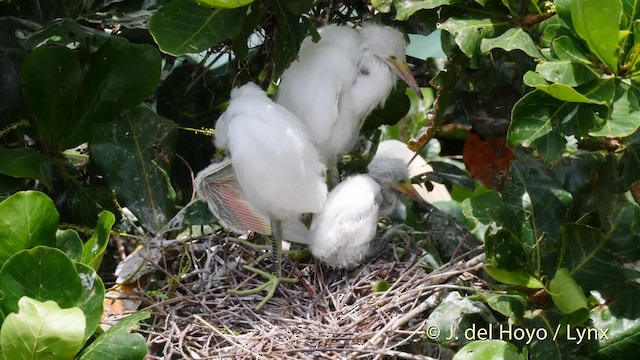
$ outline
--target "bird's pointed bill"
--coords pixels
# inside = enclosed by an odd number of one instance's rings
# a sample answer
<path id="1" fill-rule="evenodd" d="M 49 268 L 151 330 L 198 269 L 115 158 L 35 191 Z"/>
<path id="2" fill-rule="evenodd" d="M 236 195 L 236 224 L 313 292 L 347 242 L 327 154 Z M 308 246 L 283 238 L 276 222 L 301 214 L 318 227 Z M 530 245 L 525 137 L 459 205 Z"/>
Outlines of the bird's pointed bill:
<path id="1" fill-rule="evenodd" d="M 411 88 L 413 89 L 417 96 L 421 99 L 423 99 L 422 93 L 407 63 L 397 58 L 389 58 L 387 60 L 390 65 L 390 69 Z"/>
<path id="2" fill-rule="evenodd" d="M 408 182 L 400 182 L 392 184 L 391 187 L 397 191 L 409 197 L 415 201 L 422 203 L 425 203 L 425 201 L 415 188 L 414 188 L 412 183 L 407 181 Z"/>

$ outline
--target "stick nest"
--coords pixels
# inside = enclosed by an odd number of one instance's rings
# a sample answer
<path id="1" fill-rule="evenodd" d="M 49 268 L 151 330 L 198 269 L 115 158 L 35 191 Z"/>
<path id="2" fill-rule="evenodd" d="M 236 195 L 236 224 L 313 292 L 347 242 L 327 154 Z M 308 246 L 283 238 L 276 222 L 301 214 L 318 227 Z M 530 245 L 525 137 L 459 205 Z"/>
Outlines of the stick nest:
<path id="1" fill-rule="evenodd" d="M 262 252 L 222 237 L 204 237 L 175 241 L 169 246 L 158 247 L 162 259 L 155 264 L 155 291 L 139 292 L 143 297 L 142 307 L 152 312 L 153 323 L 140 329 L 146 334 L 150 351 L 149 359 L 205 359 L 222 358 L 253 359 L 379 358 L 388 357 L 414 359 L 451 358 L 453 352 L 429 341 L 425 332 L 426 318 L 444 296 L 452 290 L 469 290 L 464 285 L 471 281 L 482 287 L 481 280 L 473 274 L 482 268 L 483 256 L 481 246 L 454 258 L 436 269 L 429 267 L 424 249 L 429 240 L 427 235 L 393 238 L 381 256 L 353 270 L 337 270 L 328 268 L 309 258 L 297 262 L 286 256 L 282 257 L 283 276 L 298 278 L 298 283 L 281 283 L 274 297 L 259 310 L 255 310 L 264 293 L 240 297 L 228 295 L 227 290 L 238 288 L 246 289 L 261 284 L 263 279 L 244 269 L 241 265 L 253 262 Z M 270 258 L 266 258 L 253 265 L 268 272 L 272 269 Z M 390 286 L 386 291 L 375 291 L 373 284 L 384 287 L 385 282 Z"/>

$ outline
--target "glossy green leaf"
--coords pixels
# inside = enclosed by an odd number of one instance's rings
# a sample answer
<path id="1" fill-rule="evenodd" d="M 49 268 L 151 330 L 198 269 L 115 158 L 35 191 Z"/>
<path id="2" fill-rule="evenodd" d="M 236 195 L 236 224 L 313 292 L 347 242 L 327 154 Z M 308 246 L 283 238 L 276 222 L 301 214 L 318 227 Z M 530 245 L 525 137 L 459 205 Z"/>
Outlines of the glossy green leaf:
<path id="1" fill-rule="evenodd" d="M 94 51 L 107 41 L 110 35 L 107 32 L 88 27 L 83 26 L 74 20 L 67 18 L 61 18 L 53 21 L 37 31 L 30 34 L 19 41 L 26 49 L 31 50 L 47 45 L 58 45 L 65 47 L 71 43 L 75 47 L 86 47 L 90 52 Z"/>
<path id="2" fill-rule="evenodd" d="M 546 163 L 551 162 L 560 158 L 563 153 L 566 144 L 566 140 L 558 130 L 554 130 L 536 139 L 533 143 L 533 147 L 535 147 L 538 153 Z"/>
<path id="3" fill-rule="evenodd" d="M 591 358 L 598 359 L 611 360 L 630 357 L 638 351 L 638 343 L 640 343 L 640 303 L 638 299 L 640 295 L 640 286 L 636 283 L 628 283 L 623 286 L 612 286 L 599 292 L 595 292 L 599 305 L 592 308 L 590 316 L 591 325 L 599 331 L 595 346 L 592 347 L 593 353 Z M 606 336 L 602 336 L 604 331 Z"/>
<path id="4" fill-rule="evenodd" d="M 521 286 L 528 288 L 535 289 L 541 289 L 545 287 L 541 282 L 526 271 L 522 269 L 511 271 L 499 269 L 491 265 L 487 265 L 485 268 L 487 272 L 491 277 L 500 282 L 506 284 Z"/>
<path id="5" fill-rule="evenodd" d="M 631 185 L 640 181 L 640 144 L 636 143 L 626 147 L 624 151 L 620 160 L 621 173 L 620 180 L 620 186 L 625 189 L 628 189 Z"/>
<path id="6" fill-rule="evenodd" d="M 56 234 L 56 245 L 55 247 L 63 251 L 67 256 L 74 261 L 78 262 L 82 260 L 83 243 L 78 234 L 75 230 L 71 229 L 67 229 L 63 230 L 58 230 Z"/>
<path id="7" fill-rule="evenodd" d="M 622 0 L 623 15 L 626 19 L 628 24 L 627 29 L 632 29 L 634 22 L 638 19 L 640 19 L 640 0 Z"/>
<path id="8" fill-rule="evenodd" d="M 82 255 L 82 263 L 87 265 L 97 271 L 100 265 L 110 237 L 111 228 L 115 222 L 115 217 L 110 211 L 104 211 L 99 214 L 98 221 L 94 232 L 90 239 L 84 244 Z"/>
<path id="9" fill-rule="evenodd" d="M 573 25 L 571 11 L 571 6 L 572 0 L 554 0 L 554 4 L 559 18 L 563 25 L 570 28 L 573 28 Z"/>
<path id="10" fill-rule="evenodd" d="M 556 61 L 549 61 L 540 63 L 536 67 L 536 72 L 548 81 L 569 86 L 578 86 L 600 78 L 600 75 L 595 70 L 581 62 L 575 62 L 568 60 L 560 60 Z"/>
<path id="11" fill-rule="evenodd" d="M 640 126 L 640 105 L 637 93 L 631 86 L 621 84 L 617 87 L 612 110 L 609 118 L 606 122 L 603 127 L 596 131 L 591 131 L 590 136 L 622 137 L 626 137 L 634 133 Z"/>
<path id="12" fill-rule="evenodd" d="M 469 343 L 459 350 L 453 358 L 453 360 L 502 360 L 500 359 L 509 360 L 524 360 L 525 358 L 522 354 L 518 353 L 518 350 L 516 346 L 508 342 L 501 340 L 480 340 Z"/>
<path id="13" fill-rule="evenodd" d="M 206 50 L 227 39 L 234 38 L 239 34 L 243 23 L 242 19 L 245 15 L 246 9 L 242 8 L 234 9 L 208 9 L 200 6 L 192 0 L 174 0 L 163 6 L 154 13 L 149 22 L 149 30 L 162 51 L 173 56 L 178 56 L 193 53 L 199 53 Z"/>
<path id="14" fill-rule="evenodd" d="M 527 94 L 518 101 L 513 108 L 512 119 L 507 137 L 508 143 L 513 146 L 516 145 L 529 146 L 532 142 L 553 130 L 553 123 L 558 113 L 556 109 L 562 106 L 559 101 L 539 90 L 536 90 Z"/>
<path id="15" fill-rule="evenodd" d="M 405 21 L 416 12 L 420 10 L 430 9 L 434 9 L 440 7 L 440 6 L 457 4 L 463 2 L 462 0 L 420 0 L 404 1 L 396 0 L 393 1 L 396 11 L 396 15 L 395 19 L 401 21 Z"/>
<path id="16" fill-rule="evenodd" d="M 92 268 L 84 264 L 76 263 L 76 268 L 81 279 L 82 289 L 82 296 L 79 304 L 78 305 L 84 313 L 86 320 L 85 340 L 94 334 L 100 323 L 103 313 L 103 305 L 105 298 L 105 288 L 102 280 Z"/>
<path id="17" fill-rule="evenodd" d="M 82 81 L 82 73 L 79 61 L 74 51 L 63 47 L 53 46 L 39 48 L 28 55 L 21 66 L 20 75 L 23 97 L 26 105 L 33 114 L 37 130 L 42 140 L 52 147 L 57 148 L 62 138 L 68 130 L 65 126 L 70 120 L 75 107 L 76 97 L 80 90 Z"/>
<path id="18" fill-rule="evenodd" d="M 92 128 L 97 124 L 113 120 L 123 109 L 136 107 L 154 92 L 160 80 L 161 66 L 161 60 L 160 55 L 154 47 L 144 44 L 132 44 L 121 38 L 112 37 L 95 53 L 91 57 L 89 63 L 89 69 L 84 77 L 82 89 L 82 95 L 78 99 L 78 109 L 72 121 L 68 122 L 64 128 L 65 132 L 61 146 L 64 150 L 89 140 Z"/>
<path id="19" fill-rule="evenodd" d="M 23 296 L 18 303 L 19 309 L 17 313 L 12 313 L 7 316 L 0 331 L 0 348 L 5 358 L 14 360 L 55 359 L 72 359 L 82 347 L 84 342 L 85 318 L 81 310 L 77 307 L 62 309 L 53 301 L 42 302 Z"/>
<path id="20" fill-rule="evenodd" d="M 82 295 L 81 279 L 73 262 L 60 250 L 45 246 L 38 246 L 30 250 L 21 251 L 10 258 L 0 270 L 0 291 L 4 296 L 0 301 L 0 310 L 5 314 L 18 311 L 18 301 L 24 296 L 40 301 L 52 300 L 63 308 L 75 307 L 79 305 Z"/>
<path id="21" fill-rule="evenodd" d="M 511 28 L 504 33 L 497 37 L 488 39 L 486 38 L 481 40 L 480 48 L 481 54 L 486 54 L 495 48 L 500 48 L 507 51 L 520 50 L 532 57 L 544 60 L 544 58 L 529 35 L 520 28 Z"/>
<path id="22" fill-rule="evenodd" d="M 602 167 L 606 162 L 604 155 L 600 153 L 579 153 L 566 156 L 551 164 L 548 168 L 551 176 L 558 180 L 563 188 L 574 194 L 584 189 L 592 181 L 592 177 L 596 175 L 596 171 Z"/>
<path id="23" fill-rule="evenodd" d="M 512 291 L 508 291 L 505 293 L 483 293 L 482 297 L 491 308 L 504 316 L 512 319 L 517 324 L 522 318 L 527 307 L 527 297 L 523 294 Z"/>
<path id="24" fill-rule="evenodd" d="M 542 240 L 540 251 L 542 256 L 549 256 L 555 249 L 553 245 L 560 240 L 560 228 L 566 221 L 569 209 L 573 202 L 573 195 L 565 190 L 558 181 L 549 175 L 541 162 L 530 159 L 519 159 L 512 162 L 508 178 L 503 191 L 503 198 L 505 205 L 519 217 L 524 222 L 530 222 L 532 228 L 535 241 Z"/>
<path id="25" fill-rule="evenodd" d="M 59 215 L 52 200 L 43 193 L 35 191 L 25 191 L 14 194 L 0 203 L 0 266 L 17 252 L 40 245 L 55 246 L 56 232 L 58 227 Z"/>
<path id="26" fill-rule="evenodd" d="M 549 290 L 554 304 L 565 314 L 571 314 L 581 309 L 587 309 L 588 305 L 587 300 L 582 289 L 575 281 L 567 268 L 561 268 L 556 271 L 555 277 L 550 281 Z"/>
<path id="27" fill-rule="evenodd" d="M 24 148 L 8 149 L 0 146 L 0 174 L 2 174 L 18 178 L 22 178 L 37 179 L 48 188 L 52 189 L 52 179 L 50 163 L 44 158 L 40 152 L 30 148 Z"/>
<path id="28" fill-rule="evenodd" d="M 260 22 L 260 7 L 258 3 L 247 7 L 246 14 L 241 28 L 237 35 L 233 37 L 232 46 L 234 54 L 239 61 L 247 57 L 249 50 L 248 43 L 251 36 L 254 33 Z"/>
<path id="29" fill-rule="evenodd" d="M 464 171 L 455 165 L 442 161 L 432 161 L 428 163 L 434 170 L 426 174 L 427 179 L 446 184 L 456 184 L 467 189 L 474 190 L 476 186 L 472 178 Z"/>
<path id="30" fill-rule="evenodd" d="M 507 26 L 507 22 L 496 22 L 489 18 L 484 18 L 479 17 L 475 18 L 450 18 L 438 27 L 448 32 L 455 37 L 455 42 L 466 56 L 472 57 L 480 52 L 480 45 L 483 38 L 492 38 L 501 33 L 503 29 Z"/>
<path id="31" fill-rule="evenodd" d="M 462 297 L 458 292 L 453 292 L 448 294 L 436 308 L 431 313 L 427 319 L 424 330 L 430 340 L 441 344 L 450 345 L 458 345 L 466 343 L 472 340 L 465 336 L 465 330 L 472 328 L 485 328 L 490 326 L 497 321 L 487 306 L 481 302 Z"/>
<path id="32" fill-rule="evenodd" d="M 622 13 L 622 4 L 620 0 L 571 0 L 571 12 L 572 22 L 575 30 L 580 37 L 585 40 L 591 51 L 613 72 L 617 72 L 618 66 L 618 60 L 616 54 L 618 43 L 618 34 L 620 27 L 620 21 Z"/>
<path id="33" fill-rule="evenodd" d="M 96 164 L 111 188 L 115 190 L 121 206 L 127 206 L 147 229 L 154 232 L 160 230 L 169 219 L 174 211 L 175 196 L 166 173 L 173 155 L 176 138 L 175 124 L 145 108 L 140 107 L 124 113 L 115 121 L 95 127 L 90 148 Z"/>
<path id="34" fill-rule="evenodd" d="M 555 38 L 552 42 L 552 48 L 556 56 L 561 60 L 567 60 L 575 62 L 581 62 L 590 65 L 592 64 L 591 60 L 586 56 L 584 52 L 579 43 L 575 42 L 570 36 L 565 35 Z"/>
<path id="35" fill-rule="evenodd" d="M 200 4 L 222 9 L 229 9 L 241 7 L 250 4 L 256 0 L 195 0 Z"/>
<path id="36" fill-rule="evenodd" d="M 608 105 L 612 103 L 615 92 L 615 80 L 611 78 L 595 80 L 576 88 L 558 83 L 549 84 L 542 75 L 532 71 L 528 71 L 523 78 L 525 84 L 545 92 L 555 98 L 563 101 Z"/>
<path id="37" fill-rule="evenodd" d="M 308 23 L 308 19 L 303 17 L 301 22 L 298 14 L 294 14 L 287 10 L 284 4 L 285 0 L 271 0 L 270 2 L 275 9 L 276 19 L 278 28 L 276 33 L 276 37 L 274 46 L 273 57 L 274 66 L 273 73 L 273 77 L 279 77 L 294 59 L 298 53 L 301 44 L 306 36 L 308 28 L 313 26 Z"/>
<path id="38" fill-rule="evenodd" d="M 134 313 L 122 319 L 116 324 L 100 336 L 79 355 L 78 360 L 101 360 L 107 358 L 126 360 L 143 360 L 147 353 L 147 345 L 144 337 L 140 334 L 133 334 L 129 332 L 136 326 L 138 322 L 150 317 L 149 311 Z"/>
<path id="39" fill-rule="evenodd" d="M 640 272 L 623 267 L 619 262 L 616 254 L 607 250 L 607 242 L 612 242 L 611 238 L 605 236 L 600 229 L 581 224 L 569 223 L 563 227 L 563 236 L 569 245 L 566 251 L 565 258 L 565 264 L 570 269 L 573 276 L 584 289 L 588 290 L 600 288 L 612 284 L 640 278 Z"/>

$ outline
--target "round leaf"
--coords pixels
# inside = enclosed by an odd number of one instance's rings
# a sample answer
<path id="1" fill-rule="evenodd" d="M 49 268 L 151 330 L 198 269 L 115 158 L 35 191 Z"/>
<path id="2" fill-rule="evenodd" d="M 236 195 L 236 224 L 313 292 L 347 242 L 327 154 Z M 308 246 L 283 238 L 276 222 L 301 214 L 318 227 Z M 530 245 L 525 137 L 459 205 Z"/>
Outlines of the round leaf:
<path id="1" fill-rule="evenodd" d="M 78 306 L 82 297 L 82 289 L 81 280 L 74 264 L 61 250 L 44 246 L 39 246 L 29 250 L 21 251 L 10 258 L 0 270 L 0 291 L 3 295 L 0 305 L 0 310 L 6 314 L 18 311 L 18 300 L 25 296 L 41 301 L 52 300 L 56 302 L 63 308 Z"/>
<path id="2" fill-rule="evenodd" d="M 8 315 L 0 331 L 0 347 L 5 359 L 27 360 L 34 359 L 72 359 L 81 348 L 84 342 L 85 318 L 81 310 L 77 307 L 66 309 L 62 309 L 53 301 L 42 302 L 23 296 L 18 303 L 19 311 Z"/>
<path id="3" fill-rule="evenodd" d="M 4 200 L 0 205 L 0 266 L 17 252 L 40 245 L 55 246 L 59 215 L 52 200 L 43 193 L 35 191 L 19 192 Z"/>

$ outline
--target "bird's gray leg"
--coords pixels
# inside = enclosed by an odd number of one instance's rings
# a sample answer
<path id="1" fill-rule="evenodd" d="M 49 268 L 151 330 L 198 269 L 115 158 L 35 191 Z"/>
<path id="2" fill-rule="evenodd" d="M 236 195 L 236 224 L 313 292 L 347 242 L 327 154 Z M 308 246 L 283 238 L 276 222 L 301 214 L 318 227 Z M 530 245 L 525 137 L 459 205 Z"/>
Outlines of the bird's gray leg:
<path id="1" fill-rule="evenodd" d="M 293 283 L 299 281 L 295 278 L 285 278 L 281 277 L 281 251 L 282 235 L 281 220 L 272 220 L 271 224 L 272 228 L 272 245 L 273 275 L 251 266 L 245 266 L 246 269 L 259 275 L 267 279 L 266 282 L 252 289 L 242 290 L 229 290 L 228 293 L 232 295 L 236 295 L 240 296 L 256 294 L 262 291 L 268 292 L 265 296 L 255 308 L 259 309 L 274 296 L 280 282 L 284 282 Z"/>
<path id="2" fill-rule="evenodd" d="M 328 161 L 327 165 L 326 178 L 327 185 L 329 190 L 333 189 L 336 186 L 340 183 L 340 177 L 338 167 L 338 161 L 336 156 Z"/>

